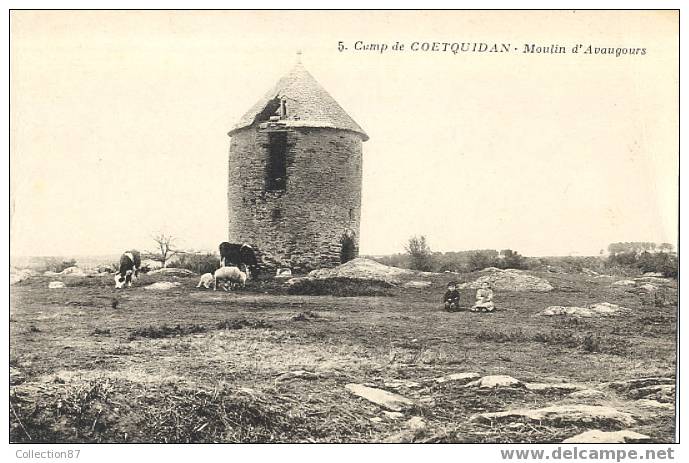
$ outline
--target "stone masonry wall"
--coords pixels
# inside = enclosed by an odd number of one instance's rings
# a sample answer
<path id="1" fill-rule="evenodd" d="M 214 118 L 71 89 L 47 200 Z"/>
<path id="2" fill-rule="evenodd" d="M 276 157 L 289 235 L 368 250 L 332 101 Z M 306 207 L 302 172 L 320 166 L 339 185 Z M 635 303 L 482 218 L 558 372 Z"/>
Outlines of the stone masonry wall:
<path id="1" fill-rule="evenodd" d="M 256 248 L 264 266 L 268 268 L 289 267 L 296 271 L 307 271 L 315 268 L 330 267 L 340 264 L 341 237 L 348 231 L 353 232 L 356 249 L 358 253 L 361 198 L 362 160 L 361 136 L 349 131 L 317 128 L 292 128 L 287 130 L 287 181 L 285 191 L 266 191 L 266 165 L 268 157 L 268 131 L 250 127 L 232 135 L 230 147 L 228 197 L 229 217 L 228 238 L 230 242 L 247 242 Z"/>

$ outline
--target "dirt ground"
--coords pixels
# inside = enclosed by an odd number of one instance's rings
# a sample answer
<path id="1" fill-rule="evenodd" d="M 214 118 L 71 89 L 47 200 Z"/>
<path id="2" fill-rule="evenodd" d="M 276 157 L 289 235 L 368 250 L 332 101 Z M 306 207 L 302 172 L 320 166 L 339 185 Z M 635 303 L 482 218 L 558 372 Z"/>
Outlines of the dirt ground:
<path id="1" fill-rule="evenodd" d="M 48 277 L 35 277 L 12 286 L 10 319 L 11 367 L 11 441 L 18 442 L 368 442 L 395 441 L 438 442 L 558 442 L 589 429 L 621 429 L 615 423 L 577 421 L 486 423 L 472 418 L 479 413 L 571 403 L 609 406 L 633 414 L 636 424 L 627 428 L 650 436 L 653 443 L 674 441 L 674 408 L 649 409 L 638 404 L 639 395 L 611 387 L 610 382 L 652 377 L 675 379 L 677 285 L 663 286 L 655 296 L 612 286 L 613 278 L 597 278 L 580 274 L 535 274 L 547 278 L 556 289 L 548 293 L 496 292 L 497 313 L 443 312 L 440 303 L 449 275 L 423 276 L 433 284 L 425 289 L 396 288 L 386 297 L 289 296 L 280 282 L 270 279 L 250 282 L 245 289 L 229 293 L 195 288 L 198 278 L 143 277 L 130 289 L 115 290 L 110 277 L 62 278 L 68 287 L 48 290 Z M 520 386 L 478 391 L 459 382 L 435 382 L 435 377 L 460 372 L 511 376 L 525 382 L 573 382 L 602 392 L 599 397 L 574 399 L 562 391 L 533 391 Z M 381 407 L 349 393 L 345 384 L 362 383 L 400 394 L 416 402 L 402 417 L 386 415 Z M 605 301 L 632 309 L 621 316 L 597 318 L 544 317 L 537 314 L 550 305 L 579 306 Z M 181 282 L 180 286 L 167 291 L 148 291 L 143 286 L 161 280 Z M 426 426 L 409 434 L 409 418 L 421 417 Z M 462 303 L 469 306 L 475 291 L 462 290 Z M 451 276 L 462 283 L 477 278 L 477 273 Z"/>

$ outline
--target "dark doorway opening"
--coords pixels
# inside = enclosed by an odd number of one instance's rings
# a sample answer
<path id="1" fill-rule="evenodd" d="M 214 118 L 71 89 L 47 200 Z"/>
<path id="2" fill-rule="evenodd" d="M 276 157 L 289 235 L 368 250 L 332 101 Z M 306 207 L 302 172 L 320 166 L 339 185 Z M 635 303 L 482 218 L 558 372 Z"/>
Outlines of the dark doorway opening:
<path id="1" fill-rule="evenodd" d="M 348 235 L 344 235 L 341 239 L 341 246 L 340 257 L 341 265 L 355 258 L 356 256 L 356 249 L 354 240 L 353 236 Z"/>
<path id="2" fill-rule="evenodd" d="M 287 133 L 283 132 L 271 132 L 269 136 L 268 160 L 266 168 L 267 170 L 266 189 L 273 191 L 286 189 L 286 179 L 287 173 L 286 169 L 287 137 Z"/>

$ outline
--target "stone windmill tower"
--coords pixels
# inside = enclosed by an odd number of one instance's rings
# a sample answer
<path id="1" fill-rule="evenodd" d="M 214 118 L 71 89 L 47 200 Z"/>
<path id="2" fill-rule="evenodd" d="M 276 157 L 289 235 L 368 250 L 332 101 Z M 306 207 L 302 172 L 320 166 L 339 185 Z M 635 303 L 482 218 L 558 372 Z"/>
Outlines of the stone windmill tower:
<path id="1" fill-rule="evenodd" d="M 369 137 L 302 65 L 298 64 L 246 113 L 230 132 L 228 200 L 229 214 L 228 238 L 230 242 L 251 244 L 257 251 L 263 266 L 270 268 L 287 267 L 300 271 L 335 266 L 358 255 L 362 175 L 362 145 Z"/>

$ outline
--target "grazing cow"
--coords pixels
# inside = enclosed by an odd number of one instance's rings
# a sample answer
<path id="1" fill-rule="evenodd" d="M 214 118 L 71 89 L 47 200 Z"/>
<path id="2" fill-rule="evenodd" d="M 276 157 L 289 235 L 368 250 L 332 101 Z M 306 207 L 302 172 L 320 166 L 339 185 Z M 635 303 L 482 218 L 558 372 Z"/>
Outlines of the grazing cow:
<path id="1" fill-rule="evenodd" d="M 243 272 L 237 267 L 221 267 L 214 272 L 214 290 L 217 290 L 219 281 L 220 281 L 224 290 L 228 292 L 228 285 L 233 286 L 239 285 L 242 289 L 245 285 L 247 277 L 247 273 Z"/>
<path id="2" fill-rule="evenodd" d="M 200 280 L 197 286 L 198 289 L 202 286 L 209 290 L 210 286 L 214 285 L 214 275 L 211 273 L 206 273 L 202 275 Z"/>
<path id="3" fill-rule="evenodd" d="M 132 284 L 132 278 L 138 278 L 139 270 L 141 266 L 141 259 L 139 251 L 131 250 L 122 254 L 119 264 L 119 270 L 115 275 L 115 279 L 116 289 L 121 289 L 127 284 L 130 288 Z"/>
<path id="4" fill-rule="evenodd" d="M 247 244 L 239 244 L 226 242 L 222 242 L 219 246 L 220 260 L 221 267 L 230 266 L 242 267 L 247 271 L 249 279 L 253 277 L 252 275 L 258 275 L 258 262 L 253 248 Z"/>

